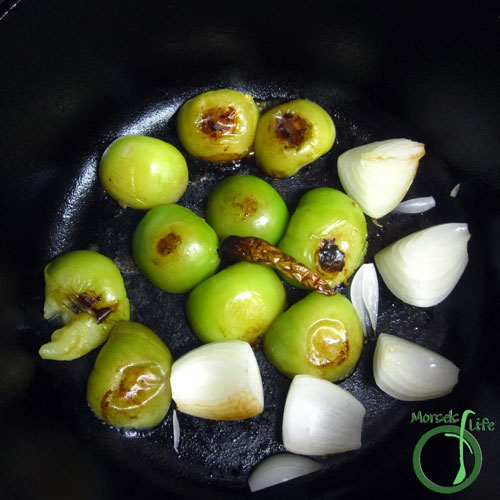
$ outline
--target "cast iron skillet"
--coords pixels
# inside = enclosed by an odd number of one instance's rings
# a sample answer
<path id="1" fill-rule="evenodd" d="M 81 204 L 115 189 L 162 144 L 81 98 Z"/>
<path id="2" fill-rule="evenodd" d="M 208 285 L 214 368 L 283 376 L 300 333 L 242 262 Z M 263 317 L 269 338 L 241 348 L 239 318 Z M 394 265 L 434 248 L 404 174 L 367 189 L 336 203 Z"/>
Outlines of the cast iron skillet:
<path id="1" fill-rule="evenodd" d="M 68 498 L 114 498 L 159 493 L 180 498 L 218 498 L 251 497 L 245 481 L 258 460 L 282 450 L 279 425 L 289 381 L 277 373 L 258 352 L 265 388 L 266 408 L 262 415 L 245 422 L 209 422 L 179 414 L 182 436 L 178 455 L 172 448 L 172 406 L 163 424 L 149 431 L 123 432 L 103 424 L 92 415 L 85 402 L 85 384 L 98 351 L 72 363 L 41 362 L 35 353 L 54 327 L 41 319 L 43 300 L 42 267 L 58 254 L 78 248 L 94 248 L 114 259 L 124 275 L 134 318 L 152 328 L 166 341 L 176 358 L 199 343 L 184 317 L 185 295 L 168 295 L 154 288 L 136 269 L 130 255 L 131 235 L 143 212 L 122 209 L 104 193 L 94 174 L 98 161 L 108 142 L 125 133 L 140 133 L 162 138 L 180 147 L 173 126 L 176 111 L 184 100 L 204 90 L 228 87 L 249 92 L 266 103 L 304 96 L 328 109 L 338 127 L 335 148 L 327 155 L 289 180 L 269 180 L 283 196 L 292 212 L 304 191 L 322 184 L 341 188 L 335 172 L 336 158 L 346 149 L 370 141 L 399 136 L 426 142 L 428 152 L 408 196 L 434 195 L 438 203 L 436 210 L 417 216 L 388 215 L 380 229 L 369 221 L 370 244 L 367 262 L 379 248 L 409 232 L 439 222 L 466 221 L 471 227 L 470 263 L 456 290 L 442 305 L 426 310 L 403 305 L 382 286 L 379 331 L 398 334 L 441 352 L 461 367 L 460 383 L 451 396 L 419 405 L 397 402 L 376 389 L 370 367 L 375 337 L 369 338 L 356 372 L 341 385 L 359 398 L 367 408 L 361 450 L 323 459 L 324 471 L 258 495 L 306 498 L 359 498 L 366 494 L 396 492 L 419 499 L 431 496 L 416 479 L 411 466 L 411 453 L 418 437 L 429 428 L 410 424 L 411 411 L 440 412 L 470 408 L 494 420 L 500 415 L 486 383 L 489 337 L 487 276 L 496 269 L 491 263 L 478 217 L 498 192 L 494 168 L 483 167 L 491 185 L 486 187 L 444 157 L 456 158 L 456 150 L 442 152 L 442 145 L 449 146 L 433 122 L 425 128 L 426 88 L 420 89 L 422 110 L 400 98 L 400 110 L 392 106 L 385 86 L 360 86 L 361 75 L 379 78 L 385 68 L 381 48 L 400 65 L 400 81 L 392 81 L 393 90 L 408 83 L 413 70 L 380 32 L 370 30 L 372 17 L 344 11 L 332 29 L 319 14 L 288 13 L 286 26 L 263 22 L 265 29 L 256 37 L 250 27 L 263 19 L 247 7 L 221 21 L 214 12 L 190 12 L 177 6 L 147 5 L 136 20 L 126 1 L 120 13 L 102 5 L 98 17 L 93 5 L 77 8 L 77 15 L 63 8 L 43 10 L 24 1 L 2 20 L 9 46 L 7 87 L 10 97 L 3 100 L 2 172 L 10 174 L 4 184 L 5 228 L 12 244 L 4 253 L 5 336 L 1 353 L 4 371 L 1 460 L 7 493 L 14 498 Z M 180 202 L 202 216 L 207 192 L 224 176 L 246 172 L 261 176 L 251 159 L 232 165 L 205 165 L 189 157 L 190 187 Z M 484 457 L 483 472 L 474 485 L 456 496 L 469 499 L 498 491 L 491 478 L 498 455 L 494 434 L 480 441 Z M 487 134 L 462 147 L 463 154 L 491 146 Z M 452 461 L 443 470 L 441 454 L 427 464 L 446 476 L 457 469 Z M 463 182 L 462 197 L 450 198 L 449 193 L 458 180 Z M 283 37 L 303 27 L 301 44 Z M 446 131 L 449 127 L 442 102 L 436 108 Z M 19 28 L 28 40 L 14 43 L 12 36 Z M 299 299 L 302 293 L 289 289 L 289 303 Z M 478 84 L 487 99 L 490 80 Z M 45 26 L 34 29 L 34 20 L 41 15 Z M 278 39 L 284 48 L 279 52 L 272 41 Z M 413 51 L 414 63 L 423 52 Z M 158 57 L 167 68 L 158 69 Z M 37 41 L 49 46 L 34 48 Z M 408 95 L 417 92 L 408 84 Z"/>

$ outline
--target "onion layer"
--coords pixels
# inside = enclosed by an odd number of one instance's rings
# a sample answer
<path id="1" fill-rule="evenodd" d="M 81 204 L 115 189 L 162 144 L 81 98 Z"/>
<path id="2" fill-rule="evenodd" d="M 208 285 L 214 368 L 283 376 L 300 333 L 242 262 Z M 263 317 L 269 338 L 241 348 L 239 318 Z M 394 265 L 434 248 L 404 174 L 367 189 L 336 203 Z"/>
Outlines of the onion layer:
<path id="1" fill-rule="evenodd" d="M 378 338 L 374 356 L 373 368 L 375 381 L 378 387 L 387 394 L 397 399 L 407 401 L 417 401 L 437 398 L 450 393 L 457 383 L 459 370 L 451 361 L 436 353 L 415 343 L 393 335 L 382 333 Z"/>
<path id="2" fill-rule="evenodd" d="M 192 350 L 175 361 L 172 367 L 171 379 L 172 397 L 177 405 L 179 411 L 198 417 L 219 420 L 237 420 L 249 418 L 259 414 L 263 411 L 264 402 L 262 381 L 257 361 L 250 345 L 246 342 L 234 340 L 207 344 Z"/>
<path id="3" fill-rule="evenodd" d="M 399 213 L 413 214 L 422 213 L 427 211 L 435 207 L 436 203 L 434 197 L 430 196 L 426 197 L 416 198 L 401 202 L 394 210 L 394 212 Z"/>
<path id="4" fill-rule="evenodd" d="M 453 187 L 453 188 L 450 193 L 450 197 L 454 197 L 453 198 L 457 197 L 460 189 L 460 182 Z"/>
<path id="5" fill-rule="evenodd" d="M 179 452 L 180 434 L 180 427 L 178 419 L 176 410 L 174 408 L 173 413 L 172 421 L 173 423 L 173 445 L 174 449 L 178 454 Z"/>
<path id="6" fill-rule="evenodd" d="M 406 194 L 414 179 L 420 160 L 425 155 L 425 148 L 423 144 L 406 139 L 390 139 L 360 146 L 344 152 L 338 159 L 338 172 L 341 183 L 346 193 L 358 203 L 365 214 L 376 219 L 389 213 L 399 204 Z"/>
<path id="7" fill-rule="evenodd" d="M 428 307 L 436 305 L 442 301 L 450 294 L 462 275 L 468 262 L 467 243 L 470 237 L 467 224 L 463 223 L 448 223 L 431 227 L 411 234 L 386 247 L 375 255 L 375 261 L 377 268 L 385 283 L 394 295 L 404 302 L 419 307 Z"/>
<path id="8" fill-rule="evenodd" d="M 366 408 L 353 396 L 339 386 L 325 380 L 306 375 L 298 375 L 293 378 L 286 400 L 282 425 L 283 443 L 286 449 L 291 452 L 304 455 L 328 455 L 361 448 L 361 430 Z"/>
<path id="9" fill-rule="evenodd" d="M 358 314 L 361 322 L 364 335 L 366 336 L 370 328 L 376 331 L 378 312 L 379 293 L 378 280 L 374 264 L 364 264 L 359 268 L 354 277 L 351 284 L 350 293 L 351 301 Z"/>
<path id="10" fill-rule="evenodd" d="M 307 474 L 320 470 L 323 466 L 319 463 L 307 457 L 291 454 L 284 453 L 273 455 L 260 462 L 252 472 L 249 477 L 248 481 L 250 489 L 253 492 L 278 484 L 282 483 Z"/>

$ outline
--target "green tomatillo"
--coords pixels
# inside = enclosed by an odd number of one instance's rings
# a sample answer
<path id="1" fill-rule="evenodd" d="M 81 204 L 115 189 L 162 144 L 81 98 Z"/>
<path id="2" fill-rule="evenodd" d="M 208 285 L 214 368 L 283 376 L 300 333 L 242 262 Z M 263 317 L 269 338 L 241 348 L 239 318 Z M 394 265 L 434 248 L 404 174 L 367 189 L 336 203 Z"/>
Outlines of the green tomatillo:
<path id="1" fill-rule="evenodd" d="M 48 264 L 44 269 L 45 283 L 45 292 L 44 315 L 46 319 L 59 318 L 65 323 L 63 327 L 53 332 L 50 342 L 41 347 L 39 353 L 42 358 L 56 360 L 71 360 L 81 357 L 105 342 L 112 327 L 118 320 L 128 320 L 130 312 L 129 304 L 122 276 L 112 260 L 96 251 L 78 250 L 61 255 Z"/>
<path id="2" fill-rule="evenodd" d="M 284 310 L 286 303 L 286 295 L 284 287 L 276 273 L 270 268 L 255 264 L 244 262 L 239 262 L 228 267 L 209 278 L 198 286 L 190 293 L 187 303 L 187 314 L 190 325 L 198 337 L 204 342 L 235 340 L 240 340 L 255 344 L 280 312 Z"/>
<path id="3" fill-rule="evenodd" d="M 329 296 L 312 292 L 277 317 L 264 336 L 264 352 L 268 360 L 281 372 L 290 378 L 300 374 L 306 374 L 334 382 L 343 378 L 350 374 L 356 365 L 361 354 L 364 338 L 361 324 L 357 314 L 350 301 L 339 293 Z"/>
<path id="4" fill-rule="evenodd" d="M 276 244 L 284 233 L 289 219 L 289 214 L 285 202 L 276 190 L 264 180 L 252 175 L 241 174 L 228 177 L 219 183 L 211 192 L 208 199 L 206 211 L 207 222 L 214 228 L 221 242 L 230 235 L 243 236 L 253 236 L 261 238 L 272 244 Z"/>
<path id="5" fill-rule="evenodd" d="M 257 163 L 263 172 L 272 177 L 284 178 L 292 176 L 300 169 L 328 152 L 333 146 L 336 134 L 335 126 L 329 114 L 321 106 L 309 100 L 301 99 L 281 104 L 265 112 L 259 121 L 256 132 L 254 148 Z"/>
<path id="6" fill-rule="evenodd" d="M 87 400 L 92 410 L 98 417 L 112 425 L 125 428 L 143 428 L 152 427 L 160 423 L 165 416 L 171 403 L 170 375 L 173 359 L 169 349 L 155 333 L 141 323 L 121 321 L 115 325 L 110 334 L 109 339 L 98 354 L 87 384 Z"/>
<path id="7" fill-rule="evenodd" d="M 260 114 L 251 94 L 229 89 L 220 89 L 203 93 L 194 97 L 183 104 L 179 111 L 177 119 L 177 130 L 180 141 L 186 150 L 191 154 L 196 157 L 209 162 L 228 162 L 240 159 L 248 155 L 252 148 L 256 129 Z"/>
<path id="8" fill-rule="evenodd" d="M 133 255 L 136 265 L 149 281 L 162 290 L 174 293 L 180 293 L 188 291 L 215 272 L 220 262 L 220 258 L 218 254 L 218 239 L 214 230 L 208 225 L 206 221 L 187 208 L 174 204 L 157 207 L 147 212 L 136 228 L 133 237 Z"/>
<path id="9" fill-rule="evenodd" d="M 358 267 L 362 264 L 367 248 L 367 228 L 365 216 L 358 205 L 350 198 L 340 191 L 326 186 L 309 190 L 301 199 L 295 211 L 292 215 L 284 236 L 279 242 L 278 247 L 315 272 L 332 287 L 345 283 Z M 285 276 L 291 283 L 299 286 L 298 282 Z"/>
<path id="10" fill-rule="evenodd" d="M 119 138 L 112 142 L 105 151 L 99 164 L 99 176 L 105 190 L 124 207 L 128 206 L 138 209 L 149 209 L 164 204 L 177 202 L 185 192 L 188 182 L 188 169 L 186 161 L 180 151 L 172 145 L 156 138 L 138 135 L 128 135 Z"/>

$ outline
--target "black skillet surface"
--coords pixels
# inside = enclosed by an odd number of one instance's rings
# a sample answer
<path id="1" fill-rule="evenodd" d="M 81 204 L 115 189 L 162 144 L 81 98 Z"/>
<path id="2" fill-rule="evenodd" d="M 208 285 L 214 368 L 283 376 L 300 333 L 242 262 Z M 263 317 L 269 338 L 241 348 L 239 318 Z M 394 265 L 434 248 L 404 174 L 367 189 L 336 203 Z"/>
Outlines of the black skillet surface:
<path id="1" fill-rule="evenodd" d="M 105 425 L 92 415 L 85 403 L 85 386 L 96 352 L 70 363 L 42 362 L 34 354 L 53 328 L 42 320 L 43 289 L 42 266 L 59 253 L 79 248 L 94 248 L 114 259 L 123 273 L 132 306 L 132 319 L 145 323 L 162 337 L 177 357 L 199 343 L 187 324 L 184 314 L 185 295 L 168 295 L 156 289 L 136 271 L 130 252 L 131 235 L 143 212 L 122 209 L 105 194 L 94 176 L 98 160 L 108 143 L 123 133 L 140 133 L 159 137 L 179 146 L 173 125 L 175 112 L 184 100 L 206 89 L 229 87 L 251 92 L 256 98 L 269 102 L 298 97 L 313 99 L 329 111 L 337 125 L 337 141 L 330 153 L 289 180 L 268 180 L 278 189 L 292 211 L 306 189 L 322 185 L 340 187 L 335 171 L 336 159 L 345 149 L 374 140 L 404 135 L 427 143 L 427 153 L 408 196 L 434 195 L 439 206 L 424 215 L 405 216 L 392 214 L 384 218 L 382 230 L 369 221 L 370 245 L 367 262 L 379 248 L 405 234 L 438 222 L 468 221 L 473 235 L 470 245 L 471 262 L 451 297 L 436 308 L 421 309 L 403 305 L 381 285 L 379 329 L 415 340 L 451 358 L 461 369 L 460 383 L 452 395 L 432 402 L 412 404 L 397 402 L 376 389 L 370 367 L 375 338 L 369 338 L 356 372 L 341 385 L 359 398 L 367 408 L 361 450 L 323 459 L 325 471 L 255 496 L 278 495 L 291 498 L 361 498 L 369 493 L 403 492 L 407 497 L 429 498 L 431 494 L 418 483 L 411 466 L 411 453 L 418 437 L 429 428 L 410 423 L 410 412 L 443 413 L 471 408 L 494 419 L 499 410 L 487 393 L 478 397 L 478 364 L 485 354 L 487 260 L 476 206 L 464 206 L 474 190 L 488 194 L 488 188 L 465 183 L 461 196 L 453 200 L 448 194 L 461 177 L 445 163 L 433 128 L 421 131 L 371 93 L 358 92 L 350 79 L 357 77 L 348 60 L 336 59 L 337 71 L 307 71 L 298 63 L 286 69 L 260 63 L 270 38 L 237 37 L 235 27 L 212 31 L 205 54 L 199 52 L 201 35 L 197 31 L 183 47 L 154 23 L 155 7 L 170 28 L 176 30 L 169 18 L 177 10 L 150 6 L 140 18 L 152 32 L 139 23 L 138 33 L 131 30 L 130 13 L 118 15 L 117 25 L 136 36 L 137 47 L 113 31 L 101 34 L 116 21 L 105 8 L 93 32 L 90 12 L 80 7 L 78 22 L 64 8 L 43 18 L 58 27 L 69 20 L 69 25 L 49 36 L 47 28 L 35 30 L 35 37 L 47 38 L 63 63 L 45 55 L 57 72 L 39 72 L 43 64 L 28 56 L 27 77 L 39 73 L 48 81 L 16 89 L 15 49 L 11 49 L 9 86 L 14 104 L 23 96 L 31 97 L 27 112 L 45 110 L 45 114 L 23 113 L 5 130 L 2 172 L 15 165 L 32 181 L 27 186 L 17 174 L 4 186 L 7 200 L 21 211 L 5 221 L 12 234 L 12 251 L 5 251 L 4 296 L 14 305 L 6 310 L 7 335 L 2 353 L 7 381 L 15 387 L 2 393 L 5 410 L 2 422 L 3 451 L 0 458 L 8 494 L 15 498 L 66 498 L 69 490 L 73 498 L 127 498 L 132 494 L 166 494 L 170 497 L 237 498 L 251 496 L 245 482 L 250 471 L 264 457 L 283 450 L 280 439 L 280 419 L 289 382 L 277 373 L 258 352 L 265 387 L 266 405 L 263 415 L 244 422 L 209 422 L 179 414 L 182 437 L 178 455 L 172 448 L 172 406 L 163 424 L 149 431 L 123 432 Z M 189 158 L 190 186 L 180 202 L 202 216 L 207 193 L 223 177 L 237 173 L 260 175 L 251 158 L 235 165 L 206 165 Z M 498 454 L 490 436 L 480 439 L 484 457 L 483 473 L 472 487 L 455 496 L 472 499 L 495 491 L 490 480 Z M 179 72 L 156 79 L 150 74 L 154 57 L 136 57 L 153 39 L 156 57 L 168 48 L 176 55 L 167 58 Z M 22 2 L 4 21 L 8 31 L 32 19 L 32 6 Z M 90 41 L 88 46 L 72 41 L 66 51 L 60 44 L 67 41 L 72 27 L 81 36 L 92 32 L 103 45 Z M 101 87 L 104 96 L 112 73 L 119 83 L 110 103 L 84 91 Z M 73 114 L 80 115 L 80 126 L 65 133 L 52 127 L 63 125 Z M 219 49 L 218 63 L 231 71 L 216 71 L 207 62 L 211 50 Z M 351 56 L 358 59 L 357 72 L 373 72 L 359 53 Z M 231 59 L 242 51 L 250 68 L 243 69 Z M 27 153 L 14 133 L 29 131 Z M 88 77 L 73 60 L 75 47 L 79 63 L 96 71 Z M 289 302 L 299 299 L 302 293 L 289 289 Z M 110 63 L 116 55 L 134 66 Z M 14 201 L 19 198 L 25 199 L 32 212 Z M 27 231 L 24 225 L 30 218 L 37 222 Z M 13 271 L 20 261 L 25 263 L 22 273 Z M 359 26 L 346 25 L 359 35 Z M 142 74 L 142 80 L 123 73 Z M 200 28 L 196 17 L 189 26 Z M 5 99 L 6 110 L 11 112 L 10 101 Z M 33 163 L 19 166 L 26 157 Z M 35 102 L 40 94 L 47 102 Z M 182 53 L 192 59 L 183 62 Z"/>
<path id="2" fill-rule="evenodd" d="M 128 133 L 137 133 L 161 138 L 180 147 L 175 132 L 175 110 L 184 100 L 208 89 L 231 87 L 250 93 L 258 99 L 272 102 L 302 97 L 314 100 L 324 107 L 334 119 L 338 130 L 336 144 L 331 152 L 290 179 L 275 180 L 266 178 L 281 194 L 292 211 L 306 190 L 320 186 L 340 187 L 335 167 L 338 155 L 347 149 L 368 142 L 398 136 L 420 138 L 397 118 L 383 113 L 370 103 L 356 95 L 337 88 L 334 83 L 309 81 L 292 90 L 282 83 L 260 74 L 259 83 L 242 74 L 236 81 L 206 80 L 204 86 L 177 87 L 165 90 L 162 96 L 143 100 L 134 109 L 128 110 L 87 145 L 83 156 L 68 160 L 73 177 L 58 183 L 60 202 L 46 241 L 50 259 L 65 251 L 81 248 L 93 248 L 112 258 L 122 271 L 132 308 L 131 319 L 144 323 L 158 333 L 171 349 L 175 359 L 200 343 L 190 329 L 185 317 L 185 294 L 173 295 L 156 290 L 137 270 L 131 257 L 131 236 L 144 212 L 121 208 L 105 194 L 95 175 L 98 161 L 107 144 L 116 137 Z M 92 368 L 95 354 L 73 363 L 46 362 L 44 367 L 55 388 L 73 411 L 91 446 L 97 445 L 114 459 L 132 461 L 129 465 L 145 473 L 152 470 L 160 483 L 170 484 L 172 474 L 193 483 L 202 479 L 209 482 L 214 499 L 224 497 L 223 490 L 228 489 L 242 496 L 247 490 L 246 480 L 251 469 L 266 456 L 284 450 L 280 443 L 279 430 L 283 403 L 289 383 L 268 364 L 262 353 L 257 353 L 264 382 L 266 406 L 263 415 L 247 421 L 231 423 L 207 421 L 180 415 L 182 441 L 178 454 L 173 451 L 171 411 L 160 427 L 150 431 L 120 432 L 98 422 L 87 408 L 85 396 L 86 379 Z M 379 330 L 405 336 L 453 357 L 460 367 L 468 361 L 455 349 L 462 341 L 456 323 L 456 313 L 465 306 L 460 303 L 460 290 L 441 306 L 426 310 L 403 305 L 383 289 Z M 466 220 L 459 200 L 448 197 L 455 181 L 451 178 L 438 179 L 427 172 L 443 169 L 431 150 L 413 186 L 411 196 L 436 195 L 439 209 L 422 216 L 391 215 L 382 221 L 383 229 L 370 222 L 368 261 L 372 261 L 374 253 L 392 241 L 417 229 L 439 222 Z M 386 439 L 388 420 L 395 426 L 407 416 L 408 405 L 397 403 L 374 387 L 371 361 L 375 338 L 370 338 L 356 372 L 341 385 L 357 396 L 369 411 L 365 422 L 363 451 L 324 460 L 331 472 L 335 472 Z M 202 216 L 207 196 L 216 183 L 228 175 L 247 173 L 260 175 L 251 158 L 232 165 L 211 165 L 189 158 L 190 183 L 187 191 L 179 202 Z M 471 265 L 460 286 L 469 289 L 475 272 Z M 290 302 L 303 295 L 290 289 Z M 64 214 L 78 207 L 78 215 L 69 217 Z M 68 184 L 76 187 L 68 198 Z M 39 341 L 48 339 L 46 327 Z M 475 341 L 469 348 L 477 349 Z"/>

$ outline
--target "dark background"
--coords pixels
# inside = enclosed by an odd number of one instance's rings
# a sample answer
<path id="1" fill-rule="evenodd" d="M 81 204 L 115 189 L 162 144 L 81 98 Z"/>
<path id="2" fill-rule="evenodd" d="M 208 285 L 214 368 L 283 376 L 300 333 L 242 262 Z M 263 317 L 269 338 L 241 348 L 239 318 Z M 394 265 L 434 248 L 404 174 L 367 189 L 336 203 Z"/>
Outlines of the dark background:
<path id="1" fill-rule="evenodd" d="M 483 335 L 477 360 L 477 377 L 465 400 L 468 407 L 500 424 L 498 397 L 498 316 L 500 271 L 500 204 L 500 4 L 496 2 L 377 2 L 331 2 L 327 5 L 314 2 L 199 3 L 158 1 L 6 1 L 0 3 L 0 196 L 1 262 L 0 406 L 0 470 L 3 498 L 35 499 L 42 498 L 109 499 L 162 494 L 137 477 L 124 474 L 112 464 L 92 455 L 70 424 L 59 401 L 39 375 L 38 341 L 33 332 L 40 320 L 40 270 L 46 262 L 46 232 L 51 190 L 68 174 L 65 159 L 108 118 L 121 111 L 135 96 L 206 73 L 299 74 L 304 78 L 331 80 L 360 91 L 423 132 L 461 183 L 460 196 L 477 230 L 473 237 L 484 246 L 487 273 L 477 284 L 486 295 L 483 321 L 470 336 Z M 391 462 L 390 449 L 380 454 L 386 465 L 374 486 L 362 477 L 378 477 L 375 464 L 360 469 L 356 492 L 345 491 L 339 498 L 381 497 L 389 492 L 411 498 L 433 498 L 419 485 L 409 466 Z M 499 429 L 479 439 L 483 452 L 483 468 L 476 483 L 459 494 L 459 498 L 498 498 Z M 319 483 L 310 492 L 311 497 L 322 497 L 335 488 L 335 477 Z M 280 494 L 291 497 L 304 490 L 284 487 Z"/>

